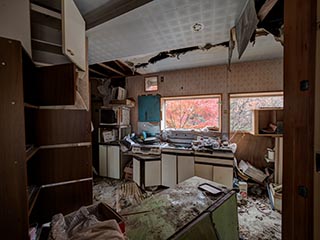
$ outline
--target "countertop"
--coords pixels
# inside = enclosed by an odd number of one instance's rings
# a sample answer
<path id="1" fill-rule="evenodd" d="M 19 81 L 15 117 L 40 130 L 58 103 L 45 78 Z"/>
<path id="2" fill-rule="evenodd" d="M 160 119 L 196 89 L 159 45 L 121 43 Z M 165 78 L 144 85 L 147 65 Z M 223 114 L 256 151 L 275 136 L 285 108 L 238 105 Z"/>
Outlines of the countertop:
<path id="1" fill-rule="evenodd" d="M 228 190 L 224 187 L 224 193 L 216 197 L 209 197 L 202 191 L 198 189 L 199 184 L 207 183 L 220 188 L 223 186 L 214 182 L 197 177 L 193 177 L 172 188 L 170 188 L 158 193 L 143 201 L 140 205 L 128 208 L 121 212 L 121 215 L 124 216 L 126 227 L 126 232 L 129 239 L 167 239 L 186 225 L 197 218 L 202 213 L 215 204 L 220 204 L 224 197 L 234 192 Z"/>

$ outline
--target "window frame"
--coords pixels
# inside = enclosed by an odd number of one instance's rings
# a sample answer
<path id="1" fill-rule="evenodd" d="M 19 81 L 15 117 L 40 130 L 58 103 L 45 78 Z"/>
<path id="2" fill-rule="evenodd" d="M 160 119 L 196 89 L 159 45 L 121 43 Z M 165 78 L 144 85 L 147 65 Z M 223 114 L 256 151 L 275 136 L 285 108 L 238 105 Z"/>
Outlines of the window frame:
<path id="1" fill-rule="evenodd" d="M 188 95 L 169 97 L 161 97 L 161 120 L 160 129 L 163 130 L 167 129 L 165 126 L 166 113 L 165 108 L 165 101 L 170 100 L 182 100 L 203 99 L 214 98 L 218 98 L 218 103 L 219 119 L 218 123 L 219 125 L 219 129 L 217 132 L 221 133 L 222 131 L 222 94 L 220 93 L 216 94 L 212 94 L 200 95 Z M 184 129 L 187 130 L 196 130 L 194 129 Z"/>
<path id="2" fill-rule="evenodd" d="M 249 133 L 250 133 L 250 131 L 242 130 L 231 131 L 231 99 L 233 98 L 260 97 L 277 97 L 282 96 L 284 99 L 284 91 L 264 91 L 260 92 L 259 91 L 255 92 L 249 92 L 233 93 L 229 93 L 228 96 L 228 132 L 232 134 L 236 132 Z M 283 98 L 283 102 L 284 104 L 284 100 Z"/>

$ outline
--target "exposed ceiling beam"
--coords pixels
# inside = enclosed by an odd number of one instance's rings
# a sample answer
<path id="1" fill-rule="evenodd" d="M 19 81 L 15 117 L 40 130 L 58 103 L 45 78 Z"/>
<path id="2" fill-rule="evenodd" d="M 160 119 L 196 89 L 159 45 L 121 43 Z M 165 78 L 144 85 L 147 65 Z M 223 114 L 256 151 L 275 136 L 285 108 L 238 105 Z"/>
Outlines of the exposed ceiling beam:
<path id="1" fill-rule="evenodd" d="M 117 60 L 119 64 L 120 64 L 124 67 L 129 71 L 130 71 L 131 75 L 141 75 L 139 72 L 135 71 L 132 70 L 132 69 L 127 63 Z"/>
<path id="2" fill-rule="evenodd" d="M 101 73 L 98 71 L 94 70 L 90 68 L 89 67 L 89 71 L 97 74 L 104 77 L 108 78 L 110 77 L 106 75 L 102 73 Z"/>
<path id="3" fill-rule="evenodd" d="M 113 68 L 102 63 L 98 64 L 98 65 L 108 70 L 118 74 L 122 76 L 127 76 L 125 74 Z"/>
<path id="4" fill-rule="evenodd" d="M 152 1 L 153 0 L 110 0 L 104 5 L 84 15 L 84 18 L 86 22 L 86 28 L 89 29 L 119 16 L 143 5 Z"/>
<path id="5" fill-rule="evenodd" d="M 122 63 L 117 60 L 115 60 L 114 63 L 118 66 L 124 71 L 125 71 L 125 69 L 123 65 L 121 64 Z"/>

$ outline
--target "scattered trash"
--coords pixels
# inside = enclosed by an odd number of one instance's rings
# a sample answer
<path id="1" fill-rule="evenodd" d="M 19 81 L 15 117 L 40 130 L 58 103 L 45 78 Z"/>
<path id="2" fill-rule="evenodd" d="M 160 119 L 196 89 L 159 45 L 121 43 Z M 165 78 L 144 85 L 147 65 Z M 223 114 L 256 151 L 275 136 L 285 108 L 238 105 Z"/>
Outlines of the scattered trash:
<path id="1" fill-rule="evenodd" d="M 125 180 L 132 181 L 133 179 L 133 161 L 130 161 L 126 166 L 124 169 L 124 174 L 125 172 L 124 176 Z"/>
<path id="2" fill-rule="evenodd" d="M 248 190 L 248 184 L 246 182 L 240 181 L 239 182 L 239 192 L 243 200 L 244 198 L 245 202 L 247 200 Z"/>
<path id="3" fill-rule="evenodd" d="M 276 240 L 281 240 L 281 213 L 272 210 L 267 197 L 265 196 L 250 196 L 249 192 L 247 202 L 245 205 L 238 205 L 238 211 L 239 227 L 240 239 L 247 240 L 256 239 L 267 240 L 271 239 Z M 248 184 L 248 190 L 250 187 Z"/>
<path id="4" fill-rule="evenodd" d="M 260 170 L 251 165 L 249 162 L 245 162 L 244 160 L 241 160 L 239 164 L 239 169 L 245 174 L 254 180 L 260 183 L 264 183 L 263 182 L 267 177 L 267 175 L 265 174 Z"/>
<path id="5" fill-rule="evenodd" d="M 239 225 L 240 239 L 246 240 L 253 239 L 270 240 L 268 239 L 281 240 L 281 215 L 278 211 L 273 211 L 265 194 L 265 186 L 261 185 L 261 184 L 250 182 L 250 179 L 247 183 L 248 187 L 248 193 L 247 200 L 244 201 L 239 193 L 237 194 L 238 200 L 238 213 Z M 100 178 L 99 180 L 95 179 L 93 190 L 94 199 L 99 200 L 106 203 L 115 209 L 121 209 L 121 211 L 129 206 L 139 204 L 142 200 L 151 196 L 152 194 L 143 193 L 136 185 L 135 183 L 125 181 L 106 179 L 108 178 Z M 238 186 L 237 178 L 234 183 L 236 189 Z M 262 196 L 255 195 L 260 192 Z"/>

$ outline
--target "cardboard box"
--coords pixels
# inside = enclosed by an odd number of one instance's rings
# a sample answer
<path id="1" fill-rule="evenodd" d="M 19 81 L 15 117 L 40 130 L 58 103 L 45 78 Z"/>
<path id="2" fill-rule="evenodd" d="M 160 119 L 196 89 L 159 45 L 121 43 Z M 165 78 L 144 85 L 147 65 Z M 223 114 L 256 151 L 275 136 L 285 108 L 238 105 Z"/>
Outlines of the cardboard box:
<path id="1" fill-rule="evenodd" d="M 112 93 L 111 93 L 113 101 L 114 100 L 125 100 L 126 98 L 127 93 L 126 89 L 119 87 L 115 87 L 117 88 L 112 88 Z"/>

